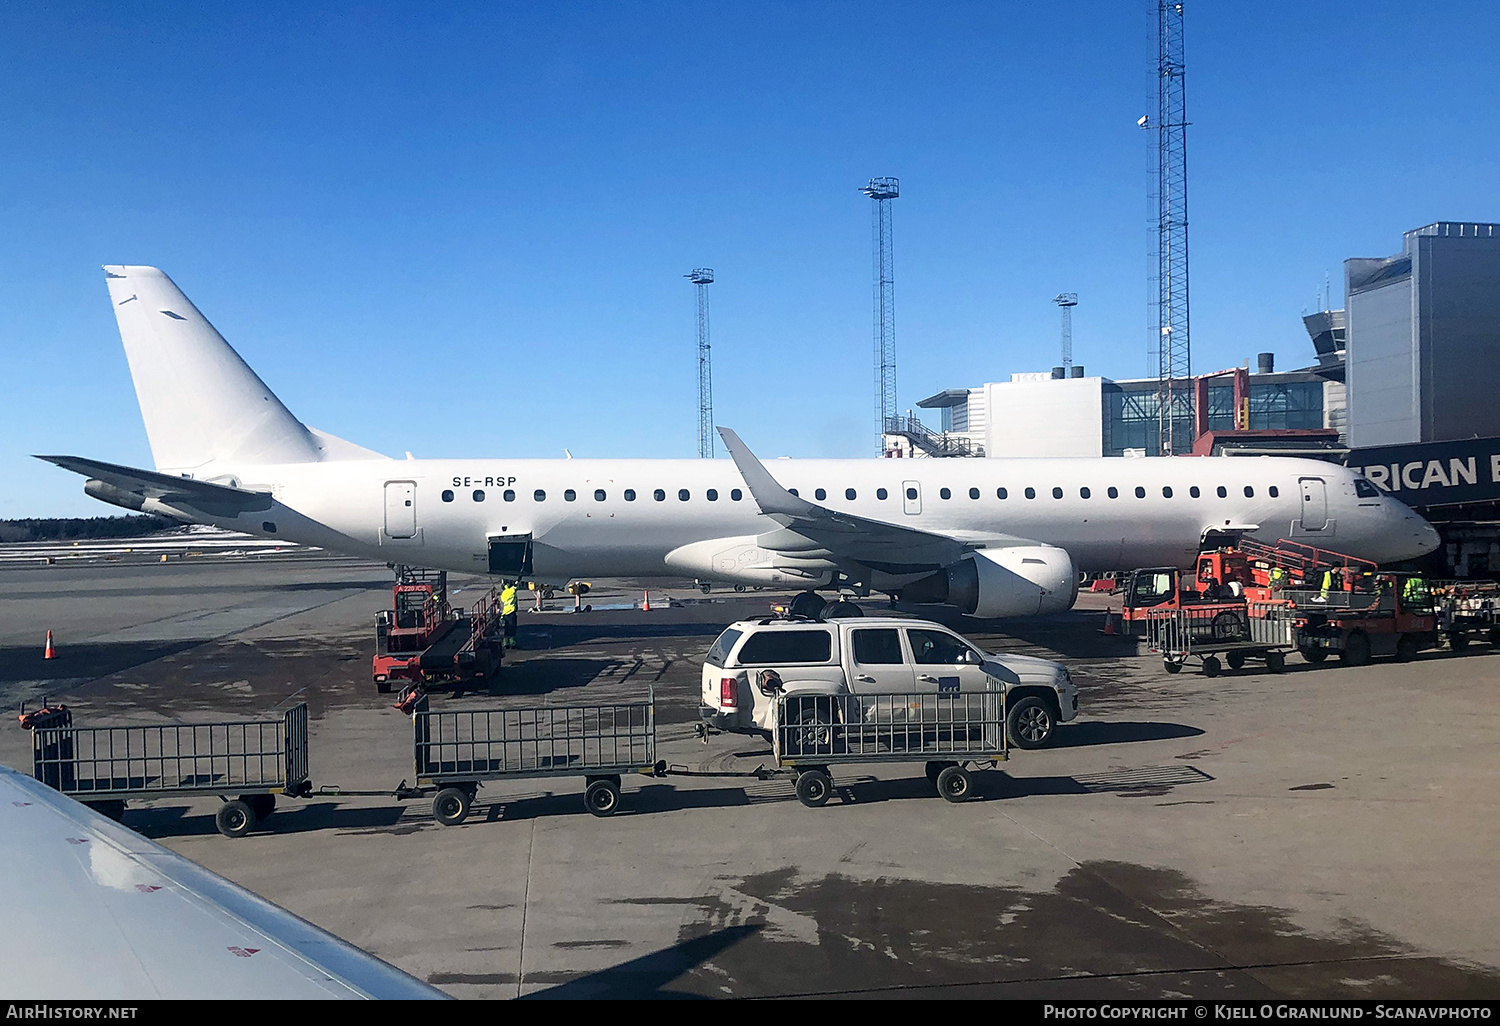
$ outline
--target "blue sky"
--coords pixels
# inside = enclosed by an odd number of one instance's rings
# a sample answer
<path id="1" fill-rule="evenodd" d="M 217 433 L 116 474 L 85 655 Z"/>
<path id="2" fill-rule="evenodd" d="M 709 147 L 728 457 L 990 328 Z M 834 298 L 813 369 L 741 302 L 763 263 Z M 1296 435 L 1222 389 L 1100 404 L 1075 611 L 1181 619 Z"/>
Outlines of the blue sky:
<path id="1" fill-rule="evenodd" d="M 1145 375 L 1155 142 L 1134 121 L 1155 107 L 1153 3 L 801 3 L 167 4 L 163 2 L 10 4 L 0 18 L 0 350 L 5 370 L 0 517 L 116 513 L 82 494 L 80 479 L 26 455 L 64 452 L 148 467 L 152 464 L 99 265 L 149 262 L 165 269 L 296 414 L 311 424 L 395 456 L 691 456 L 696 454 L 695 306 L 687 271 L 710 266 L 716 416 L 764 455 L 859 456 L 874 452 L 870 201 L 856 191 L 873 175 L 902 179 L 894 217 L 899 403 L 1057 363 L 1059 291 L 1076 291 L 1075 360 L 1113 378 Z M 1500 8 L 1489 3 L 1194 3 L 1187 10 L 1193 368 L 1225 368 L 1269 349 L 1286 368 L 1312 359 L 1300 321 L 1329 273 L 1338 305 L 1344 258 L 1397 252 L 1403 231 L 1436 220 L 1496 221 L 1499 88 L 1490 59 Z"/>

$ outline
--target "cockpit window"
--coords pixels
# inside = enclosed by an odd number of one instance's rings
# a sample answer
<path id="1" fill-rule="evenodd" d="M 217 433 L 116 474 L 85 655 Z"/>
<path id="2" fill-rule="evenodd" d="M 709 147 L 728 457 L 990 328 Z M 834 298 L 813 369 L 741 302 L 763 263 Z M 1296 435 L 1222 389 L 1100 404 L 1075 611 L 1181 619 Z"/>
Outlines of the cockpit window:
<path id="1" fill-rule="evenodd" d="M 1379 496 L 1379 491 L 1376 486 L 1366 479 L 1362 478 L 1356 478 L 1354 484 L 1357 497 L 1364 498 L 1371 498 Z"/>

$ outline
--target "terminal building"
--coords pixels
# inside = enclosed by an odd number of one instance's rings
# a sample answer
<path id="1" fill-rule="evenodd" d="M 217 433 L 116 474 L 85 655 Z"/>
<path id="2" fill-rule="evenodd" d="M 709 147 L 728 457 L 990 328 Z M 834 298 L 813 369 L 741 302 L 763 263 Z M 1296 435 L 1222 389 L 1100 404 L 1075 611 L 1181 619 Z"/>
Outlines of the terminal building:
<path id="1" fill-rule="evenodd" d="M 1440 576 L 1500 576 L 1500 224 L 1438 222 L 1405 233 L 1401 252 L 1389 257 L 1348 259 L 1345 264 L 1345 309 L 1321 311 L 1303 318 L 1314 361 L 1294 370 L 1277 371 L 1273 354 L 1260 353 L 1254 363 L 1197 376 L 1174 414 L 1174 436 L 1193 439 L 1194 455 L 1299 455 L 1330 459 L 1363 469 L 1372 481 L 1428 516 L 1446 539 L 1429 571 Z M 891 457 L 1118 457 L 1158 455 L 1158 381 L 1090 376 L 1079 365 L 1069 372 L 1015 373 L 1007 380 L 944 390 L 916 404 L 925 413 L 894 419 L 886 425 L 885 452 Z"/>

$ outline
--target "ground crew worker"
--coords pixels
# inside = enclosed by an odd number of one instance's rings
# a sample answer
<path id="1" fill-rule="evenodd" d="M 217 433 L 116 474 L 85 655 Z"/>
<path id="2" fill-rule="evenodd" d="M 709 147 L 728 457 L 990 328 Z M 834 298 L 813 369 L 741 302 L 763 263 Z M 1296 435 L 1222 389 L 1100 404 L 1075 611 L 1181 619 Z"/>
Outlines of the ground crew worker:
<path id="1" fill-rule="evenodd" d="M 1283 591 L 1287 582 L 1287 573 L 1283 567 L 1277 566 L 1270 571 L 1269 580 L 1270 586 L 1273 593 L 1279 593 Z"/>
<path id="2" fill-rule="evenodd" d="M 1330 568 L 1325 570 L 1322 580 L 1320 594 L 1316 600 L 1322 602 L 1327 602 L 1329 592 L 1333 585 L 1333 570 Z"/>
<path id="3" fill-rule="evenodd" d="M 518 610 L 516 584 L 507 582 L 501 592 L 503 640 L 503 647 L 508 648 L 516 647 L 517 614 Z"/>

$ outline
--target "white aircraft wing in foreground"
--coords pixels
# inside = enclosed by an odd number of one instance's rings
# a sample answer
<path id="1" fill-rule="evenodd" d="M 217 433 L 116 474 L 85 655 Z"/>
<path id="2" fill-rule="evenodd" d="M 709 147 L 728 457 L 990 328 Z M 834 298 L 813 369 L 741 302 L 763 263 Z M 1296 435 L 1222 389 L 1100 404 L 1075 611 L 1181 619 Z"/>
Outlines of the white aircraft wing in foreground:
<path id="1" fill-rule="evenodd" d="M 28 777 L 0 765 L 0 910 L 0 999 L 207 999 L 443 998 L 442 992 Z"/>

